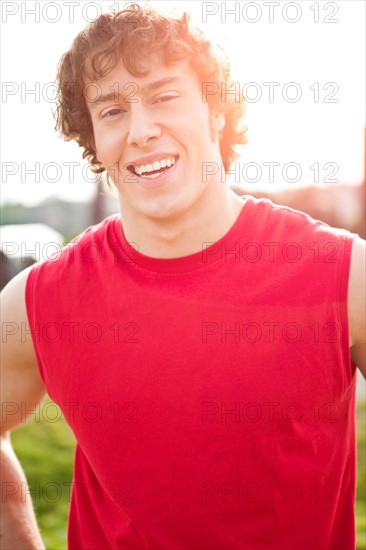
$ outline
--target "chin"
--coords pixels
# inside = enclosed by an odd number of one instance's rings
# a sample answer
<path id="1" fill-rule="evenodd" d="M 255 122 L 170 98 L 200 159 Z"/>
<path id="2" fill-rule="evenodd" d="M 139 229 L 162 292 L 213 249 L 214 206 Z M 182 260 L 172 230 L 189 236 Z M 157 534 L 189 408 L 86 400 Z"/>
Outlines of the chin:
<path id="1" fill-rule="evenodd" d="M 148 198 L 145 197 L 136 204 L 136 208 L 141 214 L 149 217 L 164 218 L 177 214 L 187 209 L 190 205 L 186 198 L 176 195 L 176 193 L 171 193 L 169 194 L 165 193 L 158 196 L 151 196 Z"/>
<path id="2" fill-rule="evenodd" d="M 151 219 L 163 221 L 164 220 L 170 220 L 178 217 L 184 213 L 187 209 L 181 204 L 162 204 L 150 205 L 140 210 L 141 214 L 146 217 Z"/>

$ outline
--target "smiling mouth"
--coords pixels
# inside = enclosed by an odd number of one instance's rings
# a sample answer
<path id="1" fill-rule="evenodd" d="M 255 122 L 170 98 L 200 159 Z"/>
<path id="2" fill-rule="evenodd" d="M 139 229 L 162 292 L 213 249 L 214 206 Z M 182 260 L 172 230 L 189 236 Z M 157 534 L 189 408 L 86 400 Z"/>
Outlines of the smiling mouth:
<path id="1" fill-rule="evenodd" d="M 178 159 L 178 156 L 172 156 L 154 162 L 143 165 L 137 165 L 132 163 L 127 165 L 127 169 L 133 174 L 139 177 L 149 179 L 153 179 L 157 177 L 170 170 L 175 164 Z"/>

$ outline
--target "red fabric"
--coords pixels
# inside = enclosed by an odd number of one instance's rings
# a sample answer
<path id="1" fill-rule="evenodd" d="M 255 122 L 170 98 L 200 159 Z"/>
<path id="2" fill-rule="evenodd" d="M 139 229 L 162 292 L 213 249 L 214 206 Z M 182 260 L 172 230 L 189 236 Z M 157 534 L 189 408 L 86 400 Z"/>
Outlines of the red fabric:
<path id="1" fill-rule="evenodd" d="M 58 256 L 32 268 L 25 293 L 40 371 L 50 396 L 59 404 L 78 441 L 69 525 L 69 549 L 240 550 L 353 550 L 355 545 L 354 510 L 355 488 L 355 365 L 350 361 L 347 313 L 347 293 L 352 235 L 345 230 L 334 229 L 299 212 L 248 196 L 242 211 L 232 228 L 218 243 L 203 243 L 203 252 L 175 259 L 153 259 L 140 254 L 135 243 L 126 243 L 118 215 L 88 229 Z"/>

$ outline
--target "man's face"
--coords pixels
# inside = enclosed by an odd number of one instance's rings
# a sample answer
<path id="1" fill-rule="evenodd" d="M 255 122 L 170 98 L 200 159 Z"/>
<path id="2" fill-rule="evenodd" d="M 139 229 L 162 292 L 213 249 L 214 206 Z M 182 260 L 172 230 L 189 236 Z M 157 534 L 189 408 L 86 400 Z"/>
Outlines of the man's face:
<path id="1" fill-rule="evenodd" d="M 97 82 L 97 86 L 89 85 L 87 89 L 87 99 L 93 125 L 95 145 L 98 160 L 103 163 L 118 190 L 123 211 L 127 209 L 134 215 L 151 218 L 174 218 L 190 210 L 201 201 L 207 200 L 208 194 L 213 192 L 213 185 L 223 185 L 216 174 L 215 178 L 204 175 L 205 163 L 221 163 L 218 132 L 223 124 L 223 115 L 211 116 L 207 102 L 203 103 L 201 85 L 197 75 L 185 60 L 167 67 L 157 58 L 146 76 L 134 77 L 122 65 L 118 65 L 105 77 Z"/>

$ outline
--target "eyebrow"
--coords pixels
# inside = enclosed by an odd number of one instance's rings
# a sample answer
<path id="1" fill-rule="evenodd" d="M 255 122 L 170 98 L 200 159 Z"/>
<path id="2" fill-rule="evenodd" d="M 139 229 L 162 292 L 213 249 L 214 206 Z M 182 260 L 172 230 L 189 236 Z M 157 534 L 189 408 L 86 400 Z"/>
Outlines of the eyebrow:
<path id="1" fill-rule="evenodd" d="M 101 104 L 111 101 L 114 101 L 124 99 L 127 97 L 133 97 L 134 92 L 125 94 L 116 91 L 112 91 L 104 94 L 99 95 L 94 99 L 87 99 L 87 103 L 89 103 L 91 109 L 94 109 Z M 137 90 L 143 92 L 147 91 L 151 92 L 167 84 L 178 82 L 183 79 L 179 75 L 174 77 L 167 77 L 150 83 L 140 88 L 137 86 Z M 133 82 L 129 82 L 124 85 L 137 84 Z"/>

